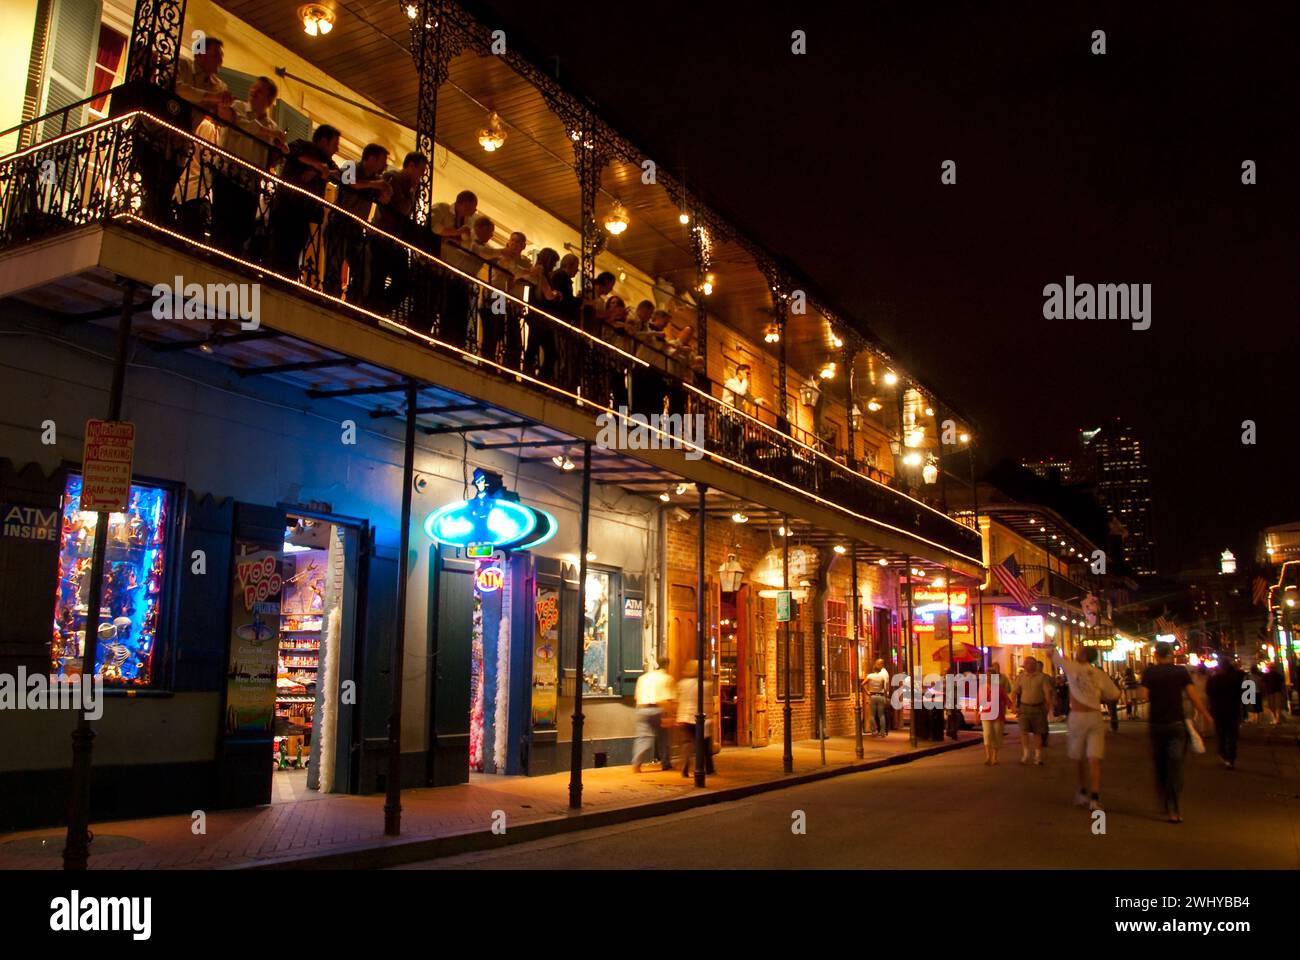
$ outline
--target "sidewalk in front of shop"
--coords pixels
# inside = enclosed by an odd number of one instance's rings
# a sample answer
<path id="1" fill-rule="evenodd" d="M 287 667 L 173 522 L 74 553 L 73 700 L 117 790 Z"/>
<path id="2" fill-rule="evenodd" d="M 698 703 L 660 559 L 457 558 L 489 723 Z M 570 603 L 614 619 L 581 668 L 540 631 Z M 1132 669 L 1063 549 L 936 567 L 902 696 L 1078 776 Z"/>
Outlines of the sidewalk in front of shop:
<path id="1" fill-rule="evenodd" d="M 95 823 L 90 867 L 103 869 L 379 868 L 662 815 L 820 779 L 914 760 L 979 743 L 978 733 L 962 732 L 959 740 L 910 746 L 907 731 L 893 731 L 886 740 L 864 738 L 864 759 L 855 759 L 853 737 L 829 738 L 822 765 L 820 741 L 800 741 L 793 746 L 794 774 L 782 774 L 782 744 L 758 748 L 726 748 L 715 759 L 717 771 L 702 790 L 675 770 L 665 772 L 648 766 L 638 775 L 627 766 L 583 770 L 583 809 L 572 812 L 568 806 L 568 772 L 536 777 L 473 776 L 467 785 L 403 790 L 402 837 L 383 835 L 383 796 L 325 795 L 241 810 L 207 812 L 205 833 L 195 834 L 189 815 Z M 0 836 L 0 869 L 60 869 L 65 830 L 47 829 Z"/>

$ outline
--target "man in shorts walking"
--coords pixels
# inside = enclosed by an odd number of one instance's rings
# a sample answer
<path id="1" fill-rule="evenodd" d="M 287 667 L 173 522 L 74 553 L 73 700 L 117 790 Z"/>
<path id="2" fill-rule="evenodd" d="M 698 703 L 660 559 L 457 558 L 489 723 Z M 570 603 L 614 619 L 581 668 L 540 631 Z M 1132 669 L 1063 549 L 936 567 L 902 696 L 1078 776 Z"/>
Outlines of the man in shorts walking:
<path id="1" fill-rule="evenodd" d="M 1053 663 L 1066 674 L 1069 690 L 1069 711 L 1067 721 L 1067 736 L 1068 756 L 1078 764 L 1079 789 L 1074 802 L 1095 811 L 1102 809 L 1099 797 L 1101 765 L 1104 753 L 1106 718 L 1102 712 L 1102 700 L 1118 699 L 1118 689 L 1107 673 L 1093 664 L 1096 657 L 1096 648 L 1079 646 L 1073 661 L 1067 659 L 1053 646 L 1050 652 Z"/>
<path id="2" fill-rule="evenodd" d="M 1054 693 L 1053 685 L 1036 658 L 1027 656 L 1023 662 L 1023 670 L 1016 680 L 1013 692 L 1016 705 L 1022 750 L 1021 764 L 1042 765 L 1041 750 L 1048 734 L 1048 714 Z"/>

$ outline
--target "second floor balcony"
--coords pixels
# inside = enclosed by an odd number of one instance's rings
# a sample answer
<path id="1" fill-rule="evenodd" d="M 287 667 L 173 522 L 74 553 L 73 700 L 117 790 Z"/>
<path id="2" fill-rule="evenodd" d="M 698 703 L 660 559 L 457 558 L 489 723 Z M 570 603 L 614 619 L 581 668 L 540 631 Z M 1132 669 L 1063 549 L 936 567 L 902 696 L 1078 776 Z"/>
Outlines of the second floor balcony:
<path id="1" fill-rule="evenodd" d="M 905 489 L 883 456 L 799 425 L 780 403 L 749 404 L 722 378 L 698 340 L 656 317 L 648 323 L 622 304 L 560 290 L 549 268 L 513 269 L 434 237 L 425 224 L 382 217 L 377 205 L 350 203 L 337 174 L 329 191 L 301 186 L 265 143 L 249 149 L 226 136 L 220 117 L 208 117 L 209 131 L 154 106 L 147 110 L 113 90 L 105 98 L 105 119 L 69 121 L 78 105 L 28 123 L 15 139 L 30 144 L 0 159 L 0 256 L 5 295 L 27 291 L 57 277 L 66 264 L 57 242 L 77 243 L 101 231 L 143 239 L 222 272 L 236 300 L 244 283 L 340 317 L 353 329 L 397 333 L 408 347 L 453 359 L 471 371 L 478 392 L 493 401 L 501 383 L 593 418 L 603 413 L 636 427 L 631 415 L 662 418 L 648 427 L 663 438 L 684 417 L 701 426 L 688 445 L 723 472 L 859 524 L 901 551 L 969 567 L 979 561 L 978 537 L 969 525 L 946 515 L 916 489 Z M 242 316 L 233 303 L 217 303 L 228 285 L 208 285 L 200 315 L 216 314 L 201 337 L 178 316 L 174 332 L 157 334 L 177 344 L 200 339 L 228 345 L 275 334 L 279 320 L 267 297 L 259 317 Z M 172 282 L 143 260 L 114 270 L 148 285 Z"/>

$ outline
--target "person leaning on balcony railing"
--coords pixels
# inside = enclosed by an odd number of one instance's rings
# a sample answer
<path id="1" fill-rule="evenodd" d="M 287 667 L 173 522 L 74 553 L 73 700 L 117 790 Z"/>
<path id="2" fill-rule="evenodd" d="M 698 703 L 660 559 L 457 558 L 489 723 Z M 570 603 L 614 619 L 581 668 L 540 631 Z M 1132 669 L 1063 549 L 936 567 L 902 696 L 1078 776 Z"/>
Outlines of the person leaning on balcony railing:
<path id="1" fill-rule="evenodd" d="M 478 215 L 469 221 L 469 234 L 467 238 L 443 236 L 441 246 L 441 259 L 458 272 L 450 272 L 443 278 L 444 290 L 440 306 L 442 311 L 437 329 L 441 340 L 463 348 L 471 340 L 470 331 L 476 326 L 479 288 L 469 277 L 478 277 L 483 267 L 484 259 L 479 252 L 495 255 L 489 242 L 495 231 L 495 224 L 489 217 Z"/>
<path id="2" fill-rule="evenodd" d="M 227 122 L 220 127 L 218 144 L 225 150 L 255 167 L 257 171 L 265 172 L 287 155 L 288 149 L 283 132 L 276 125 L 268 113 L 278 97 L 278 87 L 270 77 L 260 76 L 251 84 L 247 101 L 234 101 L 228 106 L 219 108 L 218 115 Z M 222 159 L 214 165 L 211 177 L 212 193 L 212 238 L 215 245 L 232 253 L 242 254 L 254 232 L 260 200 L 261 177 L 248 168 Z"/>
<path id="3" fill-rule="evenodd" d="M 385 197 L 378 200 L 373 219 L 375 226 L 398 239 L 420 247 L 435 246 L 430 252 L 437 253 L 436 244 L 422 243 L 411 218 L 420 184 L 427 171 L 429 162 L 424 154 L 414 151 L 406 153 L 400 170 L 386 170 L 381 177 L 388 188 Z M 372 237 L 369 247 L 370 261 L 370 279 L 365 296 L 366 306 L 376 312 L 388 314 L 396 311 L 411 290 L 410 253 L 402 244 L 384 237 Z M 431 278 L 433 271 L 428 270 L 423 275 Z"/>
<path id="4" fill-rule="evenodd" d="M 155 224 L 169 225 L 174 222 L 173 205 L 177 186 L 189 162 L 193 147 L 188 139 L 172 134 L 157 124 L 146 120 L 140 123 L 140 134 L 133 145 L 132 158 L 143 187 L 143 216 Z M 202 51 L 196 51 L 192 61 L 182 58 L 178 59 L 175 92 L 185 102 L 203 108 L 176 124 L 194 133 L 205 118 L 205 110 L 212 113 L 229 106 L 233 98 L 218 73 L 223 61 L 223 42 L 217 37 L 206 37 Z"/>
<path id="5" fill-rule="evenodd" d="M 542 318 L 529 316 L 526 320 L 524 367 L 525 371 L 549 383 L 553 377 L 556 347 L 556 336 L 553 322 Z M 521 276 L 521 285 L 527 289 L 520 292 L 520 297 L 544 312 L 554 313 L 561 294 L 552 287 L 550 279 L 557 267 L 560 257 L 558 252 L 548 247 L 540 250 L 533 265 Z"/>
<path id="6" fill-rule="evenodd" d="M 369 222 L 374 203 L 387 203 L 392 197 L 392 186 L 384 177 L 388 162 L 389 151 L 379 144 L 371 143 L 364 147 L 356 172 L 355 182 L 339 184 L 335 204 L 359 219 L 343 216 L 331 216 L 325 228 L 325 265 L 323 283 L 324 292 L 334 296 L 345 294 L 348 302 L 368 302 L 372 275 L 367 258 L 368 236 L 363 223 Z M 346 266 L 348 280 L 345 291 L 342 275 Z"/>
<path id="7" fill-rule="evenodd" d="M 308 275 L 307 282 L 319 281 L 322 266 L 318 255 L 303 256 L 311 237 L 311 227 L 322 223 L 324 208 L 322 204 L 296 190 L 278 188 L 272 202 L 270 216 L 270 264 L 275 271 L 296 280 L 304 270 Z M 333 159 L 339 148 L 341 132 L 327 124 L 321 124 L 315 131 L 310 140 L 300 139 L 289 145 L 289 152 L 280 175 L 281 179 L 323 200 L 328 182 L 337 176 L 338 168 Z"/>

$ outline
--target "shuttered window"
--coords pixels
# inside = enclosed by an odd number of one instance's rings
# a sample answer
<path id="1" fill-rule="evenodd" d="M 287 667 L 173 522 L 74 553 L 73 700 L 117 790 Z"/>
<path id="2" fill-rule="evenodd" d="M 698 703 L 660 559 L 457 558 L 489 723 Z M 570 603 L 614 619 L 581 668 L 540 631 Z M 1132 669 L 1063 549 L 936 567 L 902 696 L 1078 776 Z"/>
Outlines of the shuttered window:
<path id="1" fill-rule="evenodd" d="M 100 35 L 101 9 L 99 0 L 53 0 L 43 73 L 43 91 L 39 115 L 59 111 L 86 98 L 92 91 Z M 85 105 L 70 111 L 65 119 L 62 115 L 49 119 L 42 125 L 41 139 L 48 139 L 59 135 L 65 129 L 73 129 L 82 125 L 87 117 Z"/>

